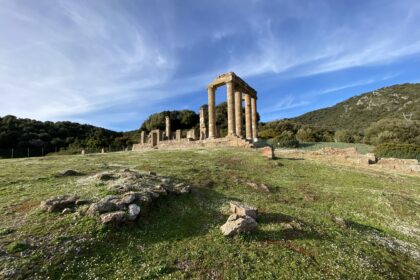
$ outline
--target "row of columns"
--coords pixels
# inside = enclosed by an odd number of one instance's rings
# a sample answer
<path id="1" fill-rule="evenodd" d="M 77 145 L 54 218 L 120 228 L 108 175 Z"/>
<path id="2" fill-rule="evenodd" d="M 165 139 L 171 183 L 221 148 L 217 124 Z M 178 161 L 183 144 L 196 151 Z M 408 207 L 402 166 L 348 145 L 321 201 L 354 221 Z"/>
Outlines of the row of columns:
<path id="1" fill-rule="evenodd" d="M 256 98 L 247 93 L 243 93 L 238 90 L 235 91 L 233 82 L 226 82 L 227 94 L 228 127 L 228 136 L 234 136 L 243 137 L 242 132 L 242 97 L 244 97 L 245 103 L 245 138 L 251 140 L 257 140 L 257 117 Z M 208 87 L 208 94 L 209 134 L 209 138 L 215 138 L 216 134 L 216 123 L 215 100 L 215 87 Z"/>

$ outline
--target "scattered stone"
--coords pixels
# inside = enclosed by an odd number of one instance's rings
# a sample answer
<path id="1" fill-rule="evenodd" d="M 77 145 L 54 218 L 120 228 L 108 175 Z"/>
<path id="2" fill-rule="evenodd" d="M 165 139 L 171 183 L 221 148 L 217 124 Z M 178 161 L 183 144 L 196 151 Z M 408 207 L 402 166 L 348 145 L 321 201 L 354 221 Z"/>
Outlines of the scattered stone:
<path id="1" fill-rule="evenodd" d="M 268 186 L 262 183 L 260 184 L 258 184 L 254 182 L 246 182 L 246 186 L 247 185 L 255 189 L 256 190 L 264 192 L 270 192 L 270 190 Z"/>
<path id="2" fill-rule="evenodd" d="M 224 236 L 232 236 L 240 233 L 244 233 L 253 232 L 257 230 L 258 226 L 257 222 L 251 217 L 249 216 L 240 216 L 236 214 L 232 214 L 228 219 L 226 223 L 220 227 L 221 231 L 223 232 Z"/>
<path id="3" fill-rule="evenodd" d="M 249 216 L 253 218 L 253 219 L 257 219 L 257 208 L 235 201 L 231 201 L 233 202 L 230 202 L 230 206 L 231 212 L 238 215 L 239 216 Z"/>
<path id="4" fill-rule="evenodd" d="M 108 224 L 117 225 L 122 223 L 126 221 L 127 218 L 126 213 L 125 211 L 114 211 L 116 212 L 111 212 L 103 214 L 100 217 L 102 223 L 104 224 Z"/>
<path id="5" fill-rule="evenodd" d="M 78 197 L 73 195 L 74 196 L 64 196 L 58 197 L 44 201 L 42 201 L 40 206 L 42 210 L 49 212 L 59 212 L 65 209 L 65 208 L 74 207 Z"/>
<path id="6" fill-rule="evenodd" d="M 60 212 L 65 215 L 65 214 L 69 214 L 73 211 L 69 208 L 66 208 L 62 210 L 64 211 Z"/>
<path id="7" fill-rule="evenodd" d="M 130 204 L 128 207 L 128 218 L 130 221 L 134 221 L 138 216 L 140 213 L 141 209 L 138 205 L 134 204 Z"/>
<path id="8" fill-rule="evenodd" d="M 182 182 L 177 184 L 168 178 L 157 176 L 155 172 L 141 173 L 127 169 L 102 172 L 94 175 L 79 179 L 78 182 L 81 185 L 99 185 L 113 192 L 117 191 L 119 195 L 111 195 L 103 198 L 95 202 L 85 199 L 80 199 L 75 196 L 65 196 L 51 199 L 41 203 L 41 208 L 48 212 L 57 211 L 66 214 L 75 212 L 74 218 L 79 218 L 85 215 L 93 217 L 99 217 L 103 224 L 120 224 L 126 221 L 133 221 L 137 219 L 140 214 L 147 214 L 154 200 L 169 193 L 180 194 L 185 194 L 191 192 L 191 187 Z"/>
<path id="9" fill-rule="evenodd" d="M 347 225 L 344 219 L 340 217 L 334 217 L 333 220 L 336 224 L 343 228 L 346 228 L 347 226 Z"/>

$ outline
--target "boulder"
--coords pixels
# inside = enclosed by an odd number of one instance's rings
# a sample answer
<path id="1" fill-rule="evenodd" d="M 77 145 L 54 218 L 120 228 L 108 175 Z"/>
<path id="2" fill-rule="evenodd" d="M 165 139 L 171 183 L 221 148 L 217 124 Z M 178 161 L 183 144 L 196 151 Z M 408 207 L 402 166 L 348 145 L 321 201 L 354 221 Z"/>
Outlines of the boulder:
<path id="1" fill-rule="evenodd" d="M 102 223 L 104 224 L 108 224 L 117 225 L 122 223 L 126 221 L 127 220 L 127 216 L 125 212 L 123 211 L 113 211 L 115 212 L 111 212 L 103 214 L 100 217 Z"/>
<path id="2" fill-rule="evenodd" d="M 111 196 L 109 196 L 104 198 L 100 201 L 96 203 L 91 204 L 89 208 L 86 213 L 87 215 L 92 216 L 96 216 L 96 215 L 117 210 L 120 210 L 120 206 L 115 203 L 116 199 L 118 198 Z"/>
<path id="3" fill-rule="evenodd" d="M 121 198 L 121 202 L 125 204 L 129 204 L 133 203 L 136 199 L 137 198 L 137 194 L 133 192 L 131 192 L 124 194 L 125 195 Z"/>
<path id="4" fill-rule="evenodd" d="M 128 207 L 128 220 L 133 221 L 137 218 L 140 213 L 140 209 L 141 210 L 139 206 L 135 204 L 130 204 Z"/>
<path id="5" fill-rule="evenodd" d="M 230 201 L 230 206 L 231 212 L 238 215 L 239 216 L 249 216 L 253 218 L 253 219 L 257 219 L 257 208 L 238 202 L 234 201 L 232 201 L 231 203 Z"/>
<path id="6" fill-rule="evenodd" d="M 228 219 L 226 223 L 220 227 L 221 231 L 223 232 L 224 236 L 233 236 L 240 233 L 245 233 L 252 232 L 256 230 L 257 230 L 258 226 L 257 222 L 251 217 L 249 216 L 240 216 L 236 214 L 232 214 Z"/>
<path id="7" fill-rule="evenodd" d="M 77 201 L 78 197 L 73 195 L 74 196 L 64 196 L 58 197 L 44 201 L 42 201 L 40 206 L 42 210 L 49 212 L 60 212 L 62 211 L 66 208 L 70 208 L 75 206 L 75 202 Z"/>

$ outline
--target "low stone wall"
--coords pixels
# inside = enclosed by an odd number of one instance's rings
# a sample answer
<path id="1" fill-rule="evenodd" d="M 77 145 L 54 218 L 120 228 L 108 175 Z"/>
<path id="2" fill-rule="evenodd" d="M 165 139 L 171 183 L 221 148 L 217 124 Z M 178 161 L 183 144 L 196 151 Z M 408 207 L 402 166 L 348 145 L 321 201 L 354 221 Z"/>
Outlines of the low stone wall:
<path id="1" fill-rule="evenodd" d="M 296 149 L 294 150 L 279 150 L 283 155 L 288 154 L 305 158 L 315 158 L 332 162 L 348 164 L 355 166 L 361 166 L 391 170 L 401 171 L 407 173 L 420 173 L 420 163 L 415 159 L 378 158 L 373 153 L 363 154 L 359 154 L 355 148 L 349 148 L 343 149 L 327 147 L 316 151 L 305 151 Z"/>
<path id="2" fill-rule="evenodd" d="M 185 138 L 178 140 L 172 140 L 160 141 L 157 145 L 153 147 L 150 143 L 146 144 L 133 144 L 133 151 L 140 151 L 156 149 L 177 149 L 188 148 L 211 147 L 235 147 L 252 148 L 253 144 L 243 139 L 235 137 L 230 138 L 221 138 L 201 140 L 192 140 Z"/>
<path id="3" fill-rule="evenodd" d="M 402 171 L 413 172 L 420 172 L 420 166 L 418 160 L 414 159 L 406 159 L 386 158 L 382 158 L 380 159 L 379 159 L 376 165 L 380 168 L 393 169 Z"/>

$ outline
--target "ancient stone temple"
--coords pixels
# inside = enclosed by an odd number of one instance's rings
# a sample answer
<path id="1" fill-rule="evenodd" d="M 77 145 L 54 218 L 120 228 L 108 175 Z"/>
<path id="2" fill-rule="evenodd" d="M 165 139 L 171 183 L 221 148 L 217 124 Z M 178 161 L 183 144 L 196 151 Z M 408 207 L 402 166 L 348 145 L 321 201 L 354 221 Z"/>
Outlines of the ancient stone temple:
<path id="1" fill-rule="evenodd" d="M 216 118 L 215 105 L 216 107 L 215 95 L 217 88 L 226 84 L 227 92 L 228 129 L 228 137 L 231 136 L 243 137 L 242 122 L 242 102 L 244 99 L 245 105 L 245 137 L 249 140 L 257 141 L 257 109 L 256 104 L 257 92 L 233 72 L 228 72 L 230 73 L 223 74 L 217 77 L 213 82 L 208 85 L 208 118 L 209 138 L 216 138 Z"/>
<path id="2" fill-rule="evenodd" d="M 200 108 L 200 115 L 199 129 L 191 128 L 183 133 L 178 129 L 173 137 L 171 129 L 171 121 L 168 115 L 165 118 L 165 132 L 156 129 L 151 131 L 146 138 L 144 130 L 141 134 L 140 144 L 133 145 L 133 150 L 139 150 L 151 148 L 161 148 L 206 147 L 228 146 L 241 147 L 253 147 L 257 139 L 258 131 L 257 108 L 257 92 L 242 79 L 232 72 L 228 72 L 219 76 L 207 86 L 208 101 L 208 105 Z M 220 129 L 216 124 L 216 114 L 215 110 L 216 104 L 216 89 L 226 84 L 227 91 L 228 133 L 226 137 L 220 138 Z M 245 110 L 245 123 L 243 123 L 242 108 L 244 102 Z M 208 125 L 206 125 L 206 116 L 208 116 Z M 182 135 L 187 135 L 183 139 Z"/>

